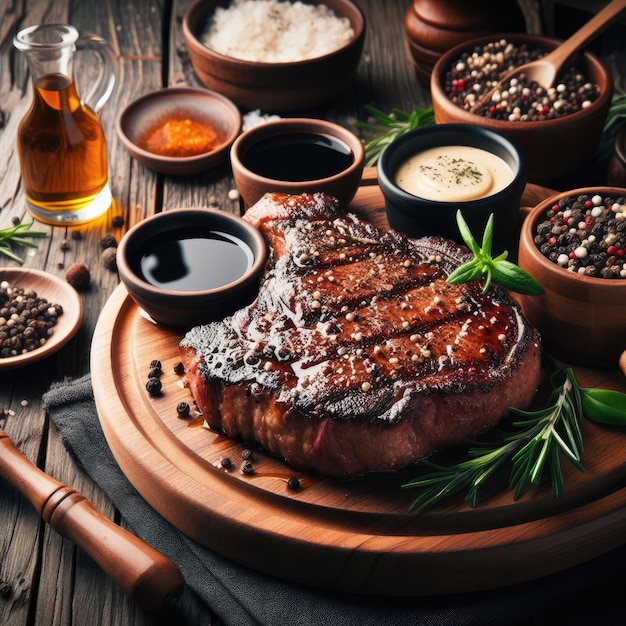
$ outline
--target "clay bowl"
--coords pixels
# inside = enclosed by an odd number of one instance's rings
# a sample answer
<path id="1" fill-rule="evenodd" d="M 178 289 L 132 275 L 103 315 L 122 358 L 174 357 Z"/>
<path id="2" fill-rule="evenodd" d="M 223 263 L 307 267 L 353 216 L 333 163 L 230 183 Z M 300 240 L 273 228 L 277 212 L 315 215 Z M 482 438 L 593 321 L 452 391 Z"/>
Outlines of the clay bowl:
<path id="1" fill-rule="evenodd" d="M 451 48 L 466 41 L 492 33 L 513 32 L 524 32 L 526 28 L 524 16 L 516 0 L 485 0 L 473 4 L 471 12 L 467 8 L 467 0 L 413 0 L 405 14 L 404 25 L 406 33 L 406 41 L 408 52 L 418 78 L 423 83 L 428 84 L 433 66 L 442 54 Z"/>
<path id="2" fill-rule="evenodd" d="M 581 169 L 592 158 L 601 138 L 605 121 L 610 107 L 613 90 L 613 80 L 609 70 L 593 53 L 585 52 L 576 63 L 590 82 L 598 85 L 600 95 L 589 107 L 561 118 L 541 121 L 517 122 L 491 119 L 469 112 L 451 101 L 445 90 L 445 78 L 453 64 L 461 57 L 462 53 L 473 50 L 475 46 L 482 46 L 495 40 L 493 36 L 479 38 L 456 46 L 441 56 L 433 68 L 430 85 L 434 114 L 436 123 L 459 123 L 472 124 L 495 131 L 515 142 L 526 157 L 528 180 L 534 183 L 549 183 Z M 539 49 L 549 52 L 559 44 L 560 40 L 528 34 L 512 33 L 499 36 L 515 44 L 526 43 L 530 49 Z"/>
<path id="3" fill-rule="evenodd" d="M 199 0 L 185 12 L 182 24 L 183 34 L 195 72 L 204 85 L 227 96 L 241 107 L 272 112 L 284 112 L 308 109 L 329 101 L 346 87 L 357 68 L 361 55 L 365 37 L 365 19 L 360 9 L 351 0 L 327 0 L 323 2 L 339 17 L 344 17 L 349 20 L 354 33 L 351 39 L 336 51 L 316 58 L 292 62 L 264 62 L 244 60 L 221 54 L 202 44 L 202 35 L 210 18 L 218 7 L 226 7 L 230 4 L 229 0 Z M 309 0 L 305 0 L 305 4 L 315 4 Z"/>
<path id="4" fill-rule="evenodd" d="M 116 127 L 118 135 L 131 156 L 150 169 L 161 173 L 173 175 L 191 175 L 216 167 L 227 160 L 230 147 L 240 131 L 242 123 L 240 111 L 233 102 L 220 94 L 203 88 L 185 87 L 170 87 L 147 93 L 128 105 L 118 117 Z M 209 133 L 204 141 L 197 142 L 203 138 L 202 132 Z M 166 122 L 175 130 L 167 131 Z M 180 145 L 172 140 L 180 138 Z M 157 152 L 152 148 L 156 142 Z"/>
<path id="5" fill-rule="evenodd" d="M 385 207 L 390 227 L 414 238 L 432 235 L 441 236 L 463 244 L 456 220 L 457 209 L 461 211 L 476 240 L 480 242 L 489 216 L 494 213 L 494 229 L 493 252 L 508 249 L 513 233 L 520 221 L 520 199 L 526 183 L 526 173 L 523 155 L 511 141 L 492 131 L 478 126 L 445 124 L 415 130 L 401 136 L 389 145 L 382 154 L 377 167 L 378 181 L 385 200 Z M 431 199 L 406 190 L 397 180 L 398 170 L 407 159 L 430 149 L 437 149 L 438 153 L 446 153 L 446 146 L 464 146 L 481 149 L 500 158 L 504 163 L 502 167 L 510 169 L 511 180 L 499 191 L 471 199 L 459 200 Z M 415 170 L 410 177 L 418 176 Z"/>
<path id="6" fill-rule="evenodd" d="M 168 210 L 145 219 L 130 229 L 121 240 L 117 250 L 117 264 L 120 277 L 132 299 L 154 322 L 173 327 L 186 328 L 223 318 L 249 303 L 256 297 L 267 254 L 265 241 L 258 230 L 240 217 L 217 209 L 185 209 Z"/>
<path id="7" fill-rule="evenodd" d="M 569 271 L 544 256 L 534 242 L 537 226 L 546 219 L 547 214 L 560 200 L 584 194 L 589 198 L 597 194 L 604 198 L 621 198 L 621 203 L 626 202 L 626 188 L 596 187 L 570 190 L 556 194 L 529 210 L 522 225 L 519 247 L 518 264 L 536 278 L 545 289 L 545 294 L 540 296 L 518 296 L 524 312 L 531 324 L 539 330 L 544 348 L 550 354 L 567 362 L 594 367 L 616 367 L 621 353 L 626 349 L 626 277 L 610 279 L 586 276 Z"/>
<path id="8" fill-rule="evenodd" d="M 364 148 L 359 138 L 353 133 L 340 125 L 328 121 L 308 118 L 283 118 L 251 128 L 240 135 L 231 147 L 231 164 L 235 184 L 241 195 L 245 207 L 249 208 L 267 192 L 279 192 L 292 194 L 324 192 L 337 198 L 342 205 L 347 206 L 357 192 L 364 166 Z"/>

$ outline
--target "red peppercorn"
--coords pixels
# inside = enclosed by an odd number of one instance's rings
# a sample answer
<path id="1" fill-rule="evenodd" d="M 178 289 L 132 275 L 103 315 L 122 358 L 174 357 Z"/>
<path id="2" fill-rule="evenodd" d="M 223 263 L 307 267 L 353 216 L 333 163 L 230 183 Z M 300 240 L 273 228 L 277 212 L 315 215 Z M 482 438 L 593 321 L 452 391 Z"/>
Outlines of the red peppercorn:
<path id="1" fill-rule="evenodd" d="M 607 249 L 607 253 L 610 255 L 612 255 L 616 254 L 617 250 L 617 247 L 613 245 L 609 245 Z"/>

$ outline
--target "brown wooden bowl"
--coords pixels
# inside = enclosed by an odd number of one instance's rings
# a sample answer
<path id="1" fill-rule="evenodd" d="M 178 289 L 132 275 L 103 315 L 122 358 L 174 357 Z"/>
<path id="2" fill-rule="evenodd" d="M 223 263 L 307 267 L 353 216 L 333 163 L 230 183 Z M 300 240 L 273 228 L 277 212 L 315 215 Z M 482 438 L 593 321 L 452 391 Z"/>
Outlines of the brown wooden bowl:
<path id="1" fill-rule="evenodd" d="M 223 318 L 249 303 L 256 297 L 261 276 L 265 266 L 267 250 L 264 238 L 254 226 L 237 216 L 218 209 L 198 208 L 180 208 L 158 213 L 139 222 L 124 235 L 117 249 L 117 264 L 120 277 L 132 300 L 156 323 L 178 328 L 187 328 Z M 247 258 L 243 265 L 239 255 L 235 264 L 221 252 L 227 248 L 229 243 L 239 247 Z M 181 240 L 200 240 L 199 257 L 194 264 Z M 199 272 L 209 277 L 206 286 L 190 286 L 189 276 L 199 264 Z M 210 249 L 205 246 L 215 240 L 221 247 Z"/>
<path id="2" fill-rule="evenodd" d="M 478 38 L 456 46 L 440 57 L 432 71 L 430 84 L 433 107 L 436 123 L 461 123 L 478 125 L 498 132 L 516 143 L 525 155 L 528 169 L 528 181 L 535 183 L 545 183 L 574 172 L 591 160 L 600 141 L 613 94 L 613 80 L 610 71 L 598 57 L 588 51 L 583 54 L 579 66 L 591 82 L 598 85 L 600 96 L 587 108 L 563 117 L 546 121 L 514 122 L 491 119 L 469 112 L 451 101 L 445 90 L 445 77 L 453 63 L 459 59 L 464 52 L 493 41 L 493 36 Z M 529 34 L 511 33 L 499 36 L 513 43 L 525 43 L 532 49 L 541 49 L 549 52 L 559 44 L 560 40 Z"/>
<path id="3" fill-rule="evenodd" d="M 143 95 L 128 105 L 119 115 L 116 124 L 118 136 L 131 156 L 150 169 L 161 173 L 173 175 L 190 175 L 200 173 L 223 163 L 227 160 L 230 147 L 241 130 L 242 120 L 239 110 L 234 103 L 222 95 L 204 88 L 188 87 L 183 86 L 160 89 Z M 170 120 L 178 122 L 185 121 L 200 125 L 215 132 L 215 139 L 208 150 L 188 155 L 181 152 L 177 154 L 175 149 L 170 153 L 162 153 L 151 151 L 145 141 L 145 137 Z"/>
<path id="4" fill-rule="evenodd" d="M 337 16 L 349 18 L 354 34 L 353 38 L 341 48 L 329 54 L 305 61 L 271 63 L 242 60 L 215 52 L 201 42 L 202 33 L 216 8 L 229 6 L 229 0 L 199 0 L 185 13 L 182 24 L 183 34 L 195 72 L 206 86 L 223 94 L 242 107 L 267 111 L 285 112 L 311 108 L 331 100 L 348 84 L 359 63 L 365 37 L 365 19 L 360 9 L 351 0 L 326 0 L 322 3 L 332 9 Z"/>
<path id="5" fill-rule="evenodd" d="M 574 197 L 583 194 L 609 196 L 615 198 L 626 198 L 626 188 L 605 187 L 572 189 L 555 195 L 542 202 L 528 212 L 522 225 L 519 247 L 518 264 L 536 278 L 546 290 L 542 296 L 517 296 L 530 323 L 540 331 L 544 348 L 550 354 L 571 363 L 595 367 L 616 367 L 621 354 L 626 348 L 626 279 L 609 279 L 586 276 L 569 271 L 546 258 L 537 247 L 534 241 L 537 225 L 546 219 L 547 210 L 563 198 Z"/>
<path id="6" fill-rule="evenodd" d="M 406 11 L 404 23 L 408 51 L 417 76 L 420 81 L 427 84 L 432 70 L 436 62 L 442 54 L 453 47 L 471 39 L 491 33 L 514 32 L 524 32 L 526 26 L 523 14 L 516 0 L 486 0 L 472 4 L 472 11 L 468 10 L 467 0 L 414 0 Z"/>
<path id="7" fill-rule="evenodd" d="M 357 192 L 364 166 L 364 149 L 359 137 L 339 124 L 324 120 L 308 118 L 283 118 L 251 128 L 240 135 L 231 148 L 231 163 L 235 184 L 247 209 L 257 201 L 267 192 L 278 192 L 292 194 L 324 192 L 337 198 L 343 206 L 347 206 Z M 302 152 L 283 163 L 283 167 L 278 164 L 277 151 L 264 160 L 271 170 L 266 172 L 251 166 L 250 156 L 255 149 L 265 146 L 270 142 L 275 142 L 276 151 L 283 150 L 294 155 L 288 142 L 297 142 L 303 136 L 325 146 L 338 142 L 337 146 L 350 152 L 341 170 L 323 175 L 314 174 L 320 168 L 325 169 L 326 154 L 310 154 Z M 296 178 L 287 172 L 292 163 L 299 164 L 304 157 L 309 161 L 305 168 L 297 168 L 296 174 L 304 172 L 304 176 Z"/>

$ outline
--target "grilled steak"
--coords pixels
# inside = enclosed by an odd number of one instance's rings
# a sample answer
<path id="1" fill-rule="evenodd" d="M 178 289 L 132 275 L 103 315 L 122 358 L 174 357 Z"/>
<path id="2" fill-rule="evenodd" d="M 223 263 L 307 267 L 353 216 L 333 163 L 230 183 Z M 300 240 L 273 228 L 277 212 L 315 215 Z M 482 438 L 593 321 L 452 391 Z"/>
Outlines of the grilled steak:
<path id="1" fill-rule="evenodd" d="M 447 285 L 446 276 L 469 256 L 455 243 L 439 238 L 411 240 L 394 231 L 383 231 L 351 214 L 343 214 L 333 199 L 321 194 L 266 194 L 245 216 L 263 232 L 271 251 L 258 299 L 225 320 L 191 329 L 179 344 L 190 390 L 207 423 L 230 437 L 257 443 L 292 466 L 339 478 L 402 468 L 442 447 L 459 443 L 494 426 L 512 406 L 523 407 L 529 404 L 538 388 L 540 372 L 539 337 L 504 290 L 495 286 L 484 296 L 478 283 Z"/>

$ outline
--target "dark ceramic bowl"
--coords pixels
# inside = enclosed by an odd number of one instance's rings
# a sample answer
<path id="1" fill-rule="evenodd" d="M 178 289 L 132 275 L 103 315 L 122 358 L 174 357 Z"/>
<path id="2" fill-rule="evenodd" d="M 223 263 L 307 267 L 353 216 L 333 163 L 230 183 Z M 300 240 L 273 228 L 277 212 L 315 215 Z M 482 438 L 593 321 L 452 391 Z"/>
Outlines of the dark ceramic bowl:
<path id="1" fill-rule="evenodd" d="M 260 278 L 264 269 L 267 252 L 265 241 L 258 230 L 240 217 L 215 209 L 173 209 L 147 218 L 130 229 L 121 240 L 117 250 L 117 264 L 120 277 L 134 302 L 158 324 L 186 328 L 223 318 L 251 302 L 257 295 Z M 193 247 L 196 252 L 192 255 L 189 248 L 179 244 L 180 240 L 199 242 L 203 247 Z M 201 286 L 194 282 L 183 283 L 201 274 Z M 207 248 L 217 241 L 219 247 Z M 232 263 L 231 253 L 237 253 Z"/>
<path id="2" fill-rule="evenodd" d="M 626 277 L 610 279 L 582 275 L 568 270 L 544 256 L 534 242 L 538 224 L 546 220 L 547 211 L 564 198 L 576 197 L 584 193 L 590 198 L 596 195 L 625 200 L 626 188 L 614 187 L 585 187 L 561 192 L 545 200 L 529 211 L 524 220 L 521 231 L 517 264 L 536 278 L 544 286 L 545 293 L 540 296 L 516 296 L 531 324 L 538 329 L 542 337 L 542 343 L 549 353 L 570 363 L 595 367 L 617 367 L 620 356 L 626 349 Z"/>
<path id="3" fill-rule="evenodd" d="M 220 94 L 203 88 L 185 87 L 171 87 L 154 91 L 142 96 L 127 106 L 120 114 L 117 121 L 117 132 L 123 144 L 131 156 L 150 169 L 161 173 L 173 175 L 189 175 L 198 173 L 219 165 L 226 161 L 230 147 L 241 130 L 242 120 L 240 112 L 233 102 Z M 197 141 L 198 135 L 197 127 L 190 130 L 188 135 L 181 131 L 176 134 L 181 136 L 182 146 L 173 148 L 163 154 L 151 151 L 146 143 L 146 137 L 163 129 L 163 124 L 173 120 L 178 124 L 187 123 L 203 126 L 207 132 L 215 135 L 215 140 L 210 142 L 210 148 L 195 154 L 181 156 L 181 148 L 191 148 L 184 145 L 185 137 L 189 137 L 193 141 Z"/>
<path id="4" fill-rule="evenodd" d="M 341 48 L 329 54 L 308 60 L 276 63 L 248 61 L 220 54 L 204 45 L 201 40 L 203 31 L 217 7 L 227 7 L 231 0 L 198 0 L 185 14 L 182 22 L 183 34 L 194 70 L 204 85 L 227 96 L 241 107 L 273 112 L 284 112 L 308 109 L 329 101 L 346 87 L 357 68 L 362 52 L 365 36 L 365 19 L 357 5 L 349 0 L 327 0 L 323 1 L 338 17 L 345 17 L 350 21 L 354 34 L 351 40 Z M 304 3 L 313 4 L 309 0 Z"/>
<path id="5" fill-rule="evenodd" d="M 520 220 L 520 199 L 526 185 L 526 174 L 524 158 L 514 144 L 507 139 L 487 129 L 468 125 L 445 124 L 418 129 L 401 136 L 390 144 L 381 155 L 377 168 L 379 184 L 384 197 L 388 221 L 391 227 L 413 238 L 432 235 L 444 237 L 463 244 L 456 221 L 456 214 L 459 209 L 472 232 L 479 243 L 490 215 L 494 213 L 494 230 L 493 251 L 501 251 L 509 246 L 514 231 Z M 396 178 L 399 167 L 410 157 L 429 149 L 444 146 L 467 146 L 481 149 L 500 157 L 509 167 L 513 176 L 512 181 L 500 191 L 485 197 L 462 201 L 446 201 L 426 199 L 413 194 L 398 186 Z"/>
<path id="6" fill-rule="evenodd" d="M 494 36 L 485 36 L 457 45 L 441 56 L 433 68 L 430 81 L 432 102 L 436 124 L 455 123 L 472 124 L 497 132 L 515 142 L 526 158 L 528 181 L 535 183 L 546 183 L 572 174 L 591 161 L 601 139 L 605 121 L 610 107 L 613 90 L 613 82 L 611 73 L 605 64 L 596 56 L 588 51 L 584 53 L 577 64 L 589 81 L 598 85 L 600 95 L 589 107 L 568 115 L 554 119 L 528 122 L 496 120 L 469 112 L 451 101 L 445 90 L 445 78 L 453 63 L 461 57 L 462 53 L 495 40 Z M 512 33 L 496 37 L 518 44 L 526 43 L 530 49 L 551 51 L 561 42 L 555 39 L 529 34 Z"/>
<path id="7" fill-rule="evenodd" d="M 280 192 L 290 194 L 324 192 L 337 198 L 342 205 L 347 206 L 357 192 L 364 166 L 364 148 L 359 138 L 353 133 L 340 125 L 324 120 L 304 118 L 283 118 L 251 128 L 242 133 L 234 143 L 231 150 L 231 164 L 235 183 L 247 209 L 268 192 Z M 318 154 L 316 145 L 329 146 L 335 142 L 343 152 L 346 160 L 334 174 L 318 175 L 320 168 L 324 171 L 329 158 L 328 154 Z M 262 166 L 270 165 L 271 173 L 264 171 L 252 164 L 253 155 L 258 153 L 258 148 L 277 146 L 270 156 L 263 159 Z M 299 139 L 303 136 L 315 141 L 316 152 L 312 154 L 308 149 L 294 157 L 292 140 L 297 147 Z M 307 159 L 305 168 L 296 167 L 299 171 L 288 178 L 287 174 L 294 164 L 300 164 L 303 158 Z"/>

